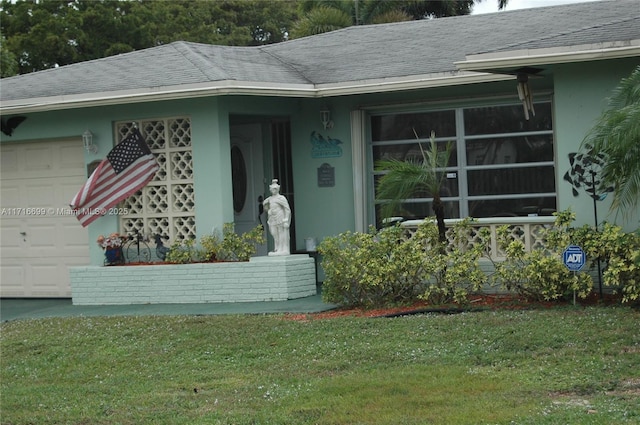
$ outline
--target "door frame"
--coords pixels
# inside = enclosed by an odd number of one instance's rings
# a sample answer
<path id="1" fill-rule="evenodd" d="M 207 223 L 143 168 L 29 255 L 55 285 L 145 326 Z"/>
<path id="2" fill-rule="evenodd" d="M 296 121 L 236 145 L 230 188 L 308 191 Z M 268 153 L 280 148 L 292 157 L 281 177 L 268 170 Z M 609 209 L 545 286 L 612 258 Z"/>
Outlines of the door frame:
<path id="1" fill-rule="evenodd" d="M 258 123 L 248 123 L 244 124 L 230 124 L 230 151 L 231 155 L 233 204 L 235 230 L 240 234 L 250 231 L 261 223 L 265 229 L 266 237 L 266 218 L 259 202 L 260 198 L 264 199 L 264 188 L 265 184 L 264 169 L 264 140 L 262 126 Z M 262 244 L 257 247 L 256 256 L 268 255 L 268 244 Z M 239 199 L 242 195 L 245 199 Z"/>
<path id="2" fill-rule="evenodd" d="M 293 220 L 290 227 L 291 253 L 295 253 L 296 249 L 295 217 L 295 202 L 292 167 L 293 167 L 292 152 L 291 122 L 289 117 L 275 117 L 244 115 L 229 115 L 230 151 L 234 144 L 234 127 L 259 125 L 261 129 L 262 146 L 262 187 L 257 190 L 264 198 L 270 195 L 268 185 L 273 178 L 277 178 L 281 186 L 281 194 L 287 197 L 292 213 Z M 266 214 L 262 214 L 262 223 L 266 231 L 265 236 L 267 241 L 265 255 L 269 250 L 273 250 L 273 242 L 266 228 Z M 257 202 L 257 192 L 253 199 L 247 198 L 246 202 Z M 260 250 L 258 255 L 263 255 Z"/>

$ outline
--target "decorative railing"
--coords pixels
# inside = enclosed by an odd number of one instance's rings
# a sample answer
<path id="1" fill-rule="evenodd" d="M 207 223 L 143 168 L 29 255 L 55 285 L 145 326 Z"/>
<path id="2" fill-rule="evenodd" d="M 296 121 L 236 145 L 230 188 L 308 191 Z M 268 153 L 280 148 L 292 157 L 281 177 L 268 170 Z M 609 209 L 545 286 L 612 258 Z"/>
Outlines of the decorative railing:
<path id="1" fill-rule="evenodd" d="M 535 217 L 506 217 L 484 218 L 475 219 L 471 226 L 471 229 L 468 236 L 468 241 L 471 246 L 480 242 L 480 228 L 489 228 L 491 237 L 489 244 L 489 255 L 492 260 L 499 261 L 505 259 L 505 254 L 499 247 L 497 236 L 497 229 L 502 226 L 507 225 L 513 237 L 523 242 L 526 250 L 529 251 L 545 247 L 545 242 L 543 237 L 544 231 L 554 225 L 555 217 L 551 216 L 537 216 Z M 463 219 L 445 219 L 445 225 L 447 228 L 447 237 L 451 247 L 453 244 L 452 227 Z M 423 221 L 424 220 L 409 220 L 401 223 L 408 231 L 412 236 Z"/>

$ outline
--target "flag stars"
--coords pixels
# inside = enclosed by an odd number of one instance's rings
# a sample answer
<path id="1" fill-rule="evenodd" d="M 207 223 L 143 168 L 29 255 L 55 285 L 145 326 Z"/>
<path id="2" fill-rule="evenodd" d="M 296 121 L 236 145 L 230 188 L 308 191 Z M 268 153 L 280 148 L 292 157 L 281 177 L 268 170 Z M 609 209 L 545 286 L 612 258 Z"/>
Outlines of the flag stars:
<path id="1" fill-rule="evenodd" d="M 129 137 L 114 147 L 107 157 L 113 168 L 116 174 L 118 174 L 128 167 L 139 158 L 151 152 L 139 136 L 138 134 L 134 134 Z"/>

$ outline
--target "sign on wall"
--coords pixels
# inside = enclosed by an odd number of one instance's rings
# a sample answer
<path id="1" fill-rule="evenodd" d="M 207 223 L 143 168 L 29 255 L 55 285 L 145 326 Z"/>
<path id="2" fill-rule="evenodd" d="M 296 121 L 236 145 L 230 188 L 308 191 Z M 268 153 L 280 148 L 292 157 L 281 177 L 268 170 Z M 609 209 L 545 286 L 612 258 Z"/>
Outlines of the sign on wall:
<path id="1" fill-rule="evenodd" d="M 331 166 L 327 163 L 323 163 L 317 170 L 317 181 L 318 187 L 335 187 L 335 168 Z"/>
<path id="2" fill-rule="evenodd" d="M 342 152 L 341 141 L 327 136 L 327 138 L 315 131 L 311 131 L 310 140 L 312 147 L 311 154 L 312 158 L 319 158 L 342 157 Z"/>

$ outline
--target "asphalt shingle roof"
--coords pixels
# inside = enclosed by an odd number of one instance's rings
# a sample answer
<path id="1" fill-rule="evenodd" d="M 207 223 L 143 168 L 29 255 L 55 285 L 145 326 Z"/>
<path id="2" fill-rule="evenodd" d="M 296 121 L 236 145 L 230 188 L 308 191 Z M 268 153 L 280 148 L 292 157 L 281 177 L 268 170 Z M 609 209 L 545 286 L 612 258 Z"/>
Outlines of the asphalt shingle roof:
<path id="1" fill-rule="evenodd" d="M 228 81 L 279 84 L 323 85 L 370 80 L 382 80 L 433 74 L 458 73 L 455 62 L 463 61 L 469 54 L 558 47 L 640 39 L 640 0 L 617 0 L 592 2 L 481 15 L 474 15 L 387 24 L 351 27 L 332 32 L 272 45 L 253 47 L 232 47 L 180 42 L 0 80 L 0 97 L 2 101 L 144 89 Z"/>
<path id="2" fill-rule="evenodd" d="M 278 56 L 285 62 L 290 63 L 311 81 L 317 84 L 372 79 L 388 78 L 458 71 L 453 62 L 465 60 L 466 55 L 480 53 L 528 48 L 547 48 L 622 40 L 640 39 L 640 0 L 587 3 L 486 14 L 454 17 L 379 25 L 352 27 L 300 40 L 264 47 L 266 51 Z"/>
<path id="3" fill-rule="evenodd" d="M 303 77 L 283 64 L 277 59 L 255 48 L 242 48 L 182 42 L 175 42 L 170 44 L 100 59 L 3 79 L 0 84 L 3 100 L 105 92 L 116 90 L 131 90 L 145 87 L 149 88 L 228 80 L 267 81 L 286 83 L 309 83 Z"/>

